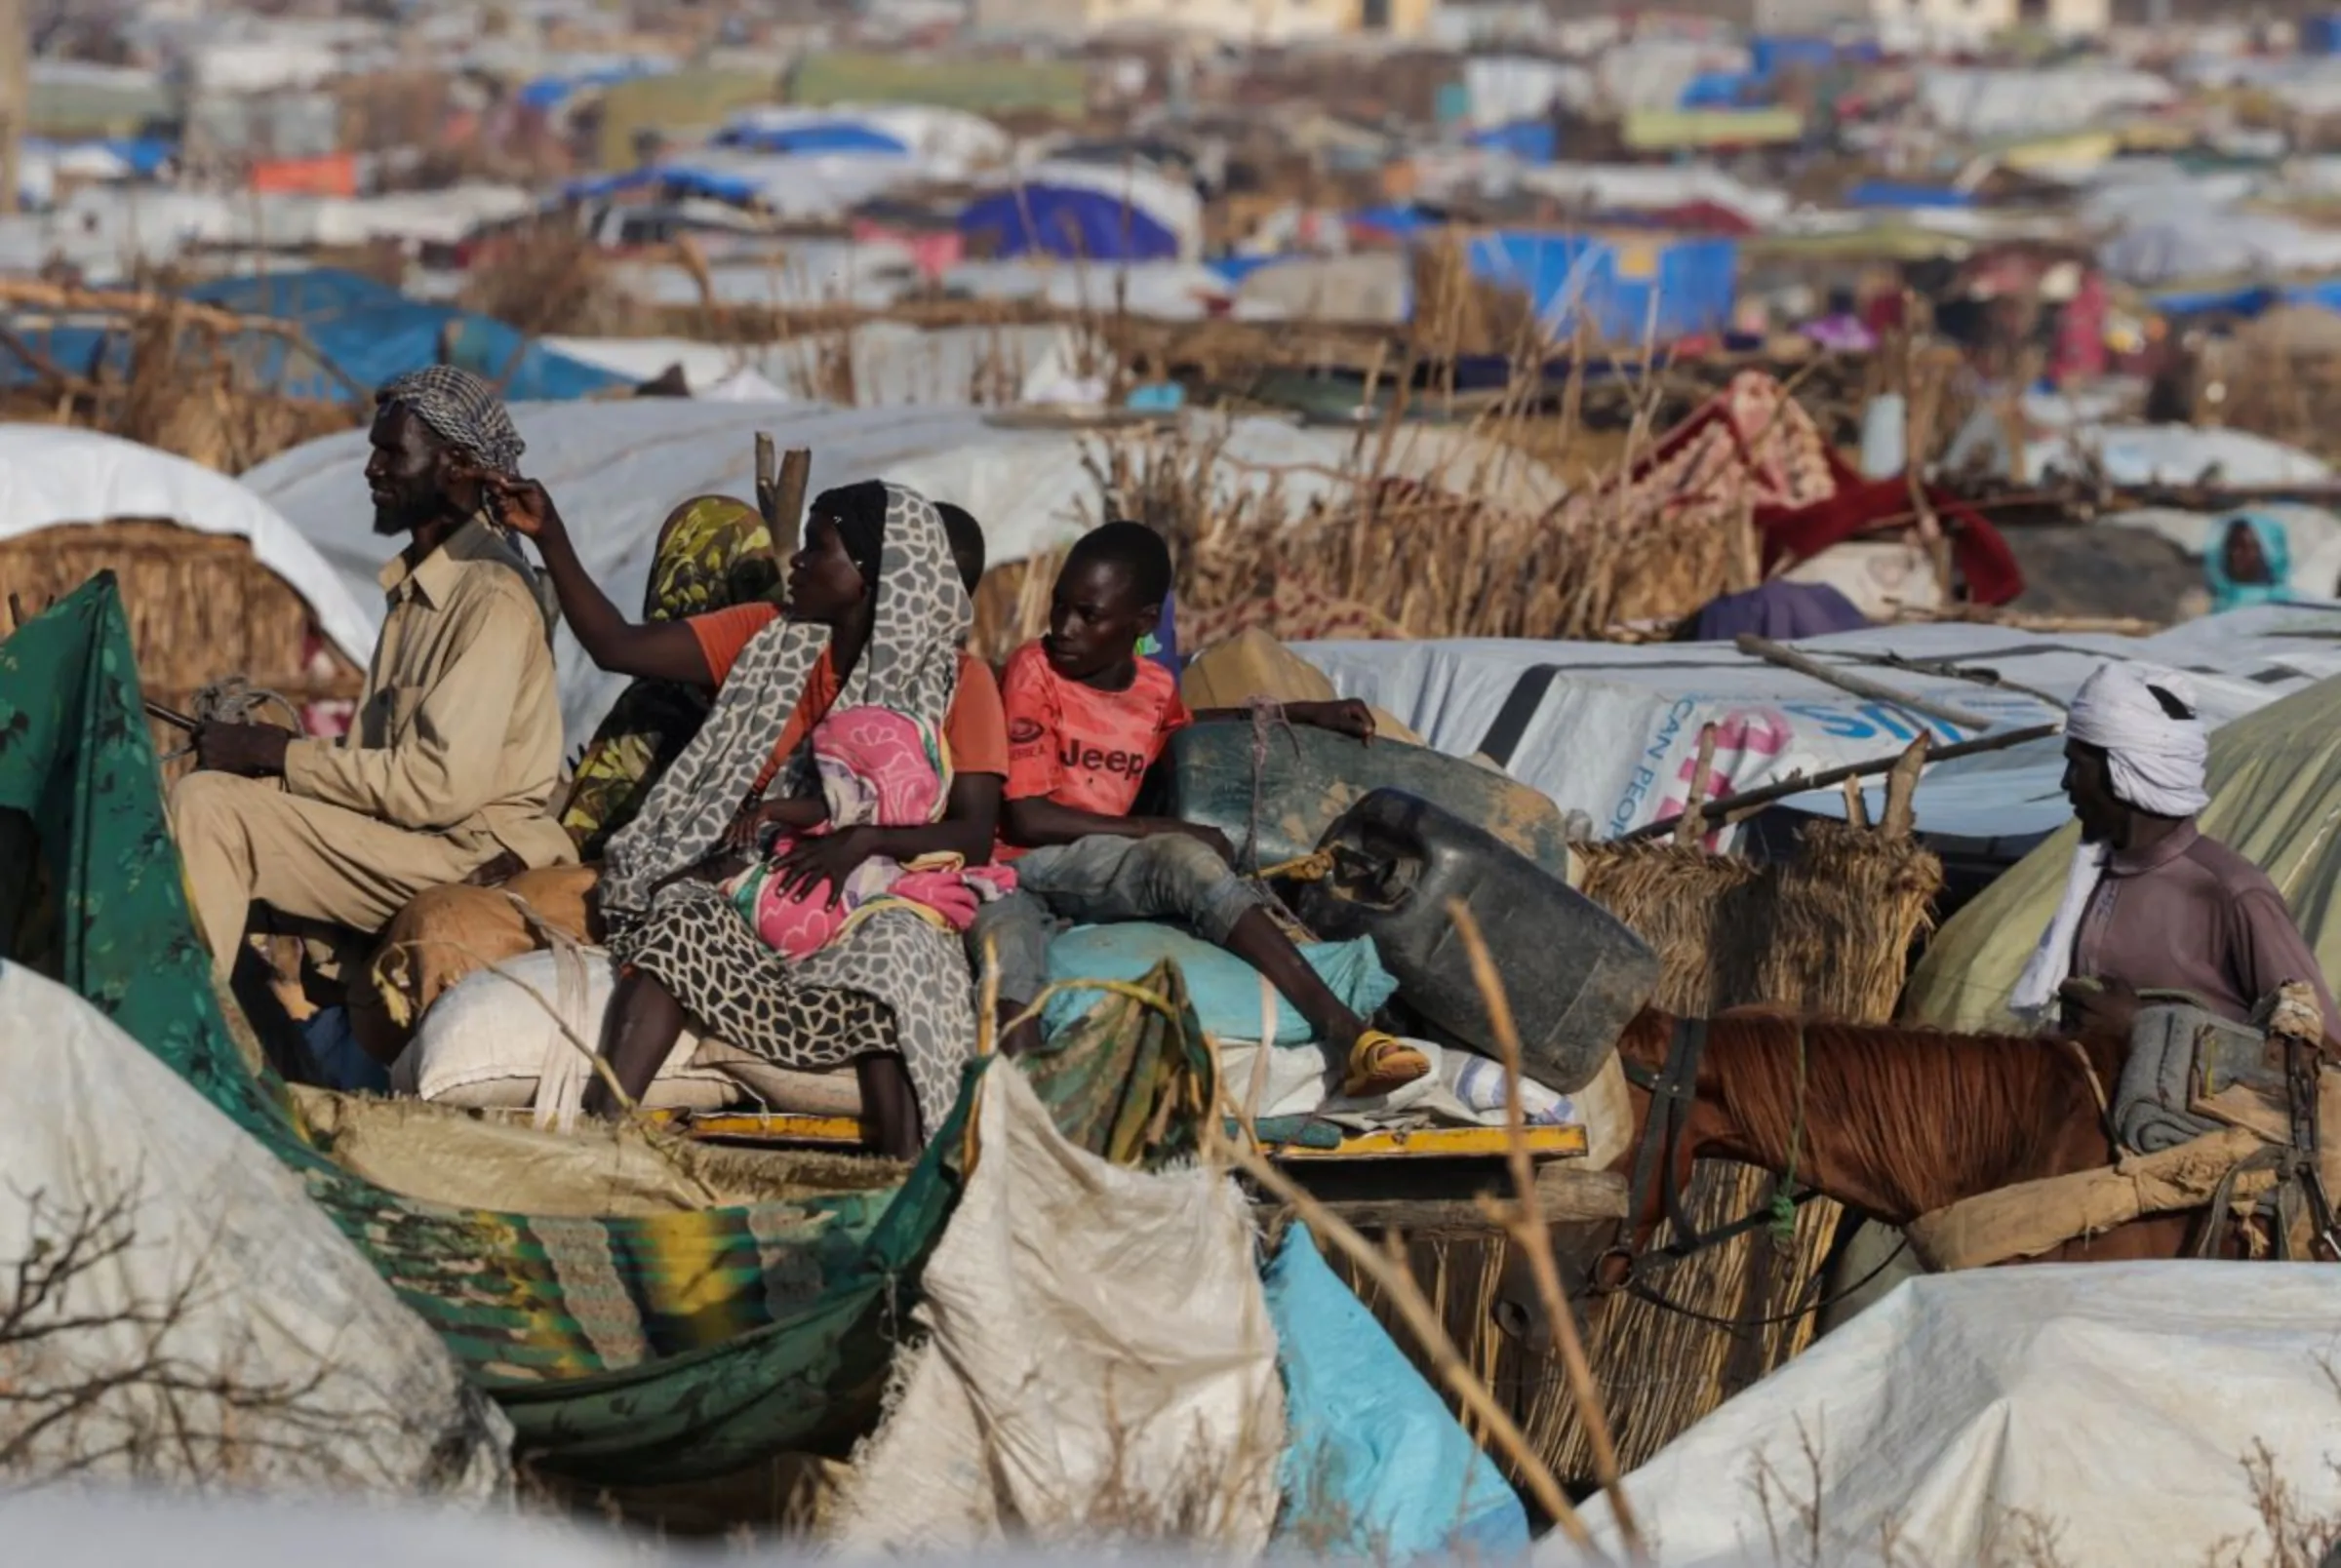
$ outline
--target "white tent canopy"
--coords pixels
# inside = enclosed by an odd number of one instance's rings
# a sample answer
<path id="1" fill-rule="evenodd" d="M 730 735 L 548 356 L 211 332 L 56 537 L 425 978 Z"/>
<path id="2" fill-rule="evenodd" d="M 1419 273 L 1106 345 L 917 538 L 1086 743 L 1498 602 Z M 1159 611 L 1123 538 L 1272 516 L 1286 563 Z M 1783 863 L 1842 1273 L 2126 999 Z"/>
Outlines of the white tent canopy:
<path id="1" fill-rule="evenodd" d="M 1915 1279 L 1683 1433 L 1622 1483 L 1657 1563 L 1673 1568 L 1808 1561 L 1846 1565 L 2050 1561 L 2087 1566 L 2301 1560 L 2272 1550 L 2246 1468 L 2261 1443 L 2303 1522 L 2341 1514 L 2341 1471 L 2331 1463 L 2341 1401 L 2328 1373 L 2341 1308 L 2341 1269 L 2192 1261 L 1984 1270 Z M 1611 1509 L 1596 1498 L 1586 1520 L 1612 1561 L 1624 1560 Z M 1537 1568 L 1568 1568 L 1589 1560 L 1556 1533 L 1536 1552 Z M 2053 1555 L 2028 1556 L 2021 1544 L 2043 1530 L 2054 1536 Z M 1809 1543 L 1805 1509 L 1819 1519 L 1823 1541 Z M 1772 1497 L 1768 1525 L 1758 1478 Z"/>
<path id="2" fill-rule="evenodd" d="M 0 424 L 0 538 L 22 535 L 54 527 L 129 520 L 162 520 L 204 532 L 239 535 L 250 541 L 254 557 L 305 600 L 325 636 L 361 668 L 369 661 L 378 620 L 378 591 L 370 573 L 361 584 L 332 567 L 274 506 L 244 485 L 192 461 L 119 438 L 79 428 L 38 424 Z"/>

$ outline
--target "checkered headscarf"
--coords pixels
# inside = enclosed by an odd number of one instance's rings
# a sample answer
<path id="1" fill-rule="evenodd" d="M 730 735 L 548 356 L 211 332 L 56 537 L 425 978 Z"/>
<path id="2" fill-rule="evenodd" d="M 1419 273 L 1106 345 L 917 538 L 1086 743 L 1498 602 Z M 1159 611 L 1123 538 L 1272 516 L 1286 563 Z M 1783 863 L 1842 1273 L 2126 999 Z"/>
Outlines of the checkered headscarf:
<path id="1" fill-rule="evenodd" d="M 378 407 L 404 406 L 444 441 L 468 451 L 492 471 L 517 476 L 519 459 L 526 449 L 501 399 L 488 383 L 473 372 L 452 366 L 432 365 L 394 378 L 377 391 Z"/>

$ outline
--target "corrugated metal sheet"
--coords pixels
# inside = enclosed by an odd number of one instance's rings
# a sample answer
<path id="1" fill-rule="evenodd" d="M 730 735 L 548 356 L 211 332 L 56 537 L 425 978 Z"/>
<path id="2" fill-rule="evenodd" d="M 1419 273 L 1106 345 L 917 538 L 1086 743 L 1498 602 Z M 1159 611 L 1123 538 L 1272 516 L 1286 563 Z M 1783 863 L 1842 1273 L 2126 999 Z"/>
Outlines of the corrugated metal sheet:
<path id="1" fill-rule="evenodd" d="M 1074 116 L 1085 110 L 1087 98 L 1087 68 L 1078 61 L 960 60 L 919 59 L 871 53 L 826 52 L 805 58 L 791 74 L 787 97 L 791 103 L 814 105 L 854 102 L 916 102 L 978 112 L 1035 109 Z"/>

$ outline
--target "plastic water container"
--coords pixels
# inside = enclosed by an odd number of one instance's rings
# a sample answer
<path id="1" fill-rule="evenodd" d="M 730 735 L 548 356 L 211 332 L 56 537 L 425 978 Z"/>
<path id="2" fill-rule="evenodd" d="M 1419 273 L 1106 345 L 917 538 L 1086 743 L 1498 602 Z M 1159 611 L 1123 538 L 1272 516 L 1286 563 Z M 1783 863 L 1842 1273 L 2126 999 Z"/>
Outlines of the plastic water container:
<path id="1" fill-rule="evenodd" d="M 1501 1056 L 1489 1015 L 1448 911 L 1459 901 L 1475 919 L 1501 981 L 1520 1037 L 1526 1073 L 1564 1095 L 1590 1083 L 1627 1025 L 1654 993 L 1661 974 L 1658 957 L 1618 920 L 1484 830 L 1419 798 L 1387 788 L 1366 796 L 1334 822 L 1321 843 L 1335 858 L 1332 876 L 1301 886 L 1295 912 L 1325 940 L 1370 936 L 1404 1001 L 1467 1045 L 1489 1056 Z"/>
<path id="2" fill-rule="evenodd" d="M 1371 744 L 1310 726 L 1272 727 L 1256 770 L 1256 811 L 1252 725 L 1245 721 L 1192 725 L 1172 737 L 1169 750 L 1167 814 L 1220 829 L 1241 855 L 1256 822 L 1255 855 L 1239 869 L 1267 868 L 1310 853 L 1341 812 L 1377 789 L 1397 789 L 1442 803 L 1460 818 L 1483 827 L 1558 877 L 1567 875 L 1567 825 L 1552 800 L 1499 772 L 1429 749 L 1379 738 Z"/>

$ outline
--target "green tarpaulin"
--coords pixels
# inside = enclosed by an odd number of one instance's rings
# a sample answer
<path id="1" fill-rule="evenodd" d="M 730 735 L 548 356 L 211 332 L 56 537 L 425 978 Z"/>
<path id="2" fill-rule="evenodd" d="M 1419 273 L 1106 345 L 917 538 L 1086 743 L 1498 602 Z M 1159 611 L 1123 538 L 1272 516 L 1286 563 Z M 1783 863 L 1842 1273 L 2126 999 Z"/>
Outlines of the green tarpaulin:
<path id="1" fill-rule="evenodd" d="M 580 1479 L 650 1484 L 721 1474 L 780 1450 L 833 1445 L 873 1424 L 889 1361 L 893 1314 L 907 1304 L 906 1277 L 943 1226 L 955 1191 L 941 1155 L 958 1144 L 957 1127 L 942 1128 L 906 1185 L 871 1193 L 623 1219 L 548 1218 L 422 1204 L 353 1177 L 314 1149 L 279 1082 L 247 1071 L 215 998 L 207 956 L 192 927 L 141 703 L 126 617 L 111 574 L 101 574 L 0 644 L 0 956 L 41 969 L 89 999 L 302 1177 L 309 1193 L 512 1416 L 523 1456 Z"/>

